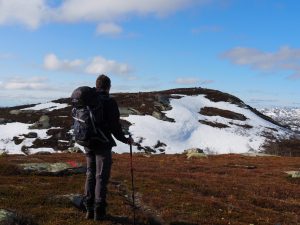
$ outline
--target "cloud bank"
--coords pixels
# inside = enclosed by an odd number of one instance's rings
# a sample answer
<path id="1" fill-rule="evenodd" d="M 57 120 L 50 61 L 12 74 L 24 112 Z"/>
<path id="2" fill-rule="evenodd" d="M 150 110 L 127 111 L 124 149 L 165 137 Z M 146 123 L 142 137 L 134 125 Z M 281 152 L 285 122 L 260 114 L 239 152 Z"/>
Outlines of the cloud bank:
<path id="1" fill-rule="evenodd" d="M 221 55 L 222 58 L 228 60 L 233 64 L 238 65 L 247 66 L 255 70 L 262 72 L 275 72 L 273 73 L 281 72 L 290 73 L 289 78 L 294 79 L 300 79 L 300 49 L 294 48 L 287 46 L 282 46 L 277 51 L 273 52 L 264 52 L 258 49 L 253 48 L 239 47 L 234 48 L 226 52 Z"/>
<path id="2" fill-rule="evenodd" d="M 32 77 L 24 79 L 25 78 L 19 77 L 14 77 L 6 81 L 0 81 L 0 88 L 6 90 L 48 90 L 52 89 L 48 83 L 48 78 L 46 77 Z"/>
<path id="3" fill-rule="evenodd" d="M 45 23 L 57 22 L 72 23 L 85 21 L 92 22 L 111 22 L 116 21 L 133 16 L 165 16 L 169 14 L 197 4 L 204 4 L 212 0 L 129 0 L 126 1 L 122 0 L 62 0 L 60 4 L 52 7 L 49 0 L 32 0 L 28 1 L 20 0 L 0 0 L 0 24 L 21 24 L 26 26 L 31 29 L 35 29 Z"/>

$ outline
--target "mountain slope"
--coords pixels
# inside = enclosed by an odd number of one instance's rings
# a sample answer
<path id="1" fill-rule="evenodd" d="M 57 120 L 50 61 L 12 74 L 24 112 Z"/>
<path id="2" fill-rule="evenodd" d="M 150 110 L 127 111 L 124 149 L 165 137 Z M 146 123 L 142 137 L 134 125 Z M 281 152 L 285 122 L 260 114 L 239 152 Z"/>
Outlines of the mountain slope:
<path id="1" fill-rule="evenodd" d="M 175 89 L 156 92 L 122 93 L 112 95 L 118 102 L 122 118 L 122 124 L 126 130 L 131 132 L 135 140 L 140 145 L 133 147 L 135 151 L 174 153 L 180 153 L 189 148 L 200 148 L 209 153 L 242 153 L 250 151 L 263 151 L 263 146 L 266 141 L 288 138 L 293 132 L 249 106 L 236 97 L 229 94 L 214 90 L 199 88 L 187 88 L 185 89 Z M 0 149 L 9 153 L 25 153 L 30 154 L 40 149 L 50 151 L 65 150 L 75 145 L 70 140 L 71 136 L 70 129 L 72 125 L 70 99 L 60 99 L 51 103 L 0 109 L 1 115 L 0 124 L 0 130 L 10 130 L 10 135 L 0 137 Z M 113 151 L 120 152 L 128 151 L 128 146 L 118 142 L 118 147 Z M 12 127 L 19 126 L 27 128 L 19 132 L 15 131 Z M 40 135 L 43 131 L 46 135 Z"/>

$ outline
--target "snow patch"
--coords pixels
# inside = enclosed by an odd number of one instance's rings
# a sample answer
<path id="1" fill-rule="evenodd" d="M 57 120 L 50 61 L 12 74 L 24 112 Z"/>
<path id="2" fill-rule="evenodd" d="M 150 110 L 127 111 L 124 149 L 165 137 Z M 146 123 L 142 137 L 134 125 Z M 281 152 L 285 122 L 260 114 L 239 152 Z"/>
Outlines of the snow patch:
<path id="1" fill-rule="evenodd" d="M 8 123 L 4 125 L 0 125 L 0 150 L 9 154 L 24 154 L 21 150 L 22 146 L 30 147 L 36 139 L 37 138 L 26 138 L 25 139 L 24 134 L 28 134 L 29 132 L 33 132 L 37 133 L 39 139 L 47 139 L 51 137 L 52 136 L 47 135 L 47 133 L 48 129 L 29 129 L 29 127 L 33 124 L 28 124 L 16 122 L 13 123 Z M 20 143 L 21 144 L 16 145 L 13 140 L 14 136 L 24 140 Z"/>
<path id="2" fill-rule="evenodd" d="M 60 109 L 68 107 L 70 105 L 63 103 L 64 104 L 59 103 L 50 102 L 46 103 L 38 104 L 32 107 L 21 109 L 22 110 L 44 110 L 51 111 Z"/>
<path id="3" fill-rule="evenodd" d="M 289 135 L 287 131 L 278 126 L 259 117 L 249 109 L 240 107 L 234 104 L 226 102 L 212 102 L 203 95 L 196 96 L 185 96 L 179 99 L 169 99 L 172 109 L 165 112 L 167 117 L 172 118 L 177 122 L 173 123 L 160 120 L 148 115 L 144 116 L 135 115 L 131 115 L 122 119 L 129 121 L 132 125 L 129 129 L 133 136 L 136 143 L 142 136 L 144 139 L 141 145 L 154 147 L 158 140 L 166 144 L 166 154 L 182 153 L 185 149 L 194 148 L 201 148 L 207 153 L 225 154 L 232 153 L 245 153 L 249 151 L 257 151 L 262 150 L 262 146 L 266 139 L 263 135 L 264 132 L 272 133 L 275 136 Z M 204 116 L 199 113 L 202 107 L 212 107 L 230 111 L 242 114 L 248 118 L 247 120 L 242 122 L 217 116 Z M 200 123 L 199 120 L 206 120 L 210 122 L 216 122 L 228 125 L 230 127 L 221 129 Z M 114 151 L 121 153 L 130 151 L 128 146 L 117 141 L 118 146 Z M 230 124 L 230 122 L 242 125 L 247 124 L 253 127 L 248 129 Z M 273 131 L 267 128 L 273 128 L 278 130 L 278 132 Z M 133 151 L 138 152 L 135 146 Z"/>

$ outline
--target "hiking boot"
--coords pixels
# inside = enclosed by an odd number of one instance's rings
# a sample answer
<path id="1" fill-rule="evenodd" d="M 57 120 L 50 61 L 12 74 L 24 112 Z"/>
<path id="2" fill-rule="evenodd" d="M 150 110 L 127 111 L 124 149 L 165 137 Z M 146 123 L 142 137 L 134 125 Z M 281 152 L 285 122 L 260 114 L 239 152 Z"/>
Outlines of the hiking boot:
<path id="1" fill-rule="evenodd" d="M 106 205 L 96 205 L 94 211 L 94 221 L 98 221 L 103 220 L 106 218 Z"/>
<path id="2" fill-rule="evenodd" d="M 90 210 L 92 211 L 87 211 L 86 214 L 85 218 L 89 220 L 95 219 L 94 218 L 94 210 Z"/>
<path id="3" fill-rule="evenodd" d="M 91 206 L 92 205 L 87 205 L 85 202 L 86 214 L 85 218 L 88 219 L 93 219 L 94 217 L 94 209 L 93 205 Z"/>

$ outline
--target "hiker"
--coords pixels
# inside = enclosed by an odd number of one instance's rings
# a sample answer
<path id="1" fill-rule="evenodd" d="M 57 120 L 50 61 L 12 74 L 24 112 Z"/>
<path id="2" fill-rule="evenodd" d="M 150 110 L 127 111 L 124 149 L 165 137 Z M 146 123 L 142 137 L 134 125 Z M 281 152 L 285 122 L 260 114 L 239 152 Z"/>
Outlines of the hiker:
<path id="1" fill-rule="evenodd" d="M 87 168 L 85 188 L 85 204 L 87 212 L 86 215 L 86 219 L 93 219 L 96 221 L 104 219 L 106 215 L 106 210 L 107 204 L 106 199 L 107 191 L 107 187 L 110 176 L 112 161 L 112 147 L 116 146 L 116 143 L 112 137 L 112 135 L 121 142 L 128 144 L 133 144 L 133 138 L 126 138 L 122 129 L 120 122 L 120 115 L 117 103 L 114 99 L 109 96 L 111 85 L 111 79 L 105 75 L 100 75 L 96 81 L 96 87 L 97 97 L 99 97 L 103 107 L 103 117 L 104 125 L 100 127 L 102 131 L 107 138 L 108 142 L 89 147 L 85 147 L 86 154 Z"/>

